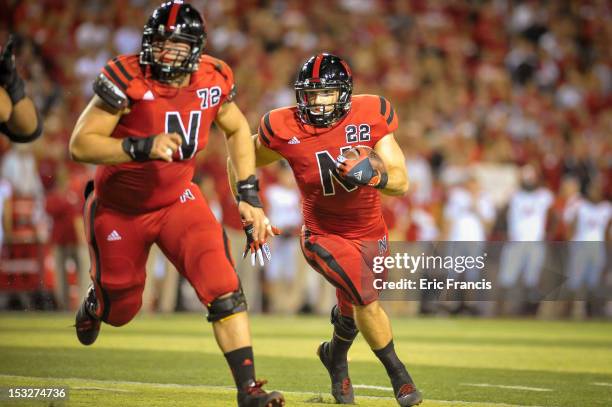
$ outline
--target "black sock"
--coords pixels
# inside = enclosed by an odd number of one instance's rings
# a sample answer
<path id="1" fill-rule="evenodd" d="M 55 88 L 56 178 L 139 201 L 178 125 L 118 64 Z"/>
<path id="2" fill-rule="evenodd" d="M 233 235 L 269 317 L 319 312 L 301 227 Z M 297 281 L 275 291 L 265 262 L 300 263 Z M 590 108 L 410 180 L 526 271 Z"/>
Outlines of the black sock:
<path id="1" fill-rule="evenodd" d="M 349 350 L 352 345 L 354 339 L 344 338 L 338 335 L 334 329 L 334 333 L 331 341 L 330 342 L 330 354 L 331 360 L 333 365 L 337 367 L 342 367 L 346 366 L 347 362 L 347 355 Z"/>
<path id="2" fill-rule="evenodd" d="M 334 327 L 334 330 L 332 338 L 330 342 L 330 357 L 333 366 L 337 368 L 347 368 L 347 353 L 359 331 L 356 326 L 353 318 L 347 316 L 343 316 L 340 312 L 338 305 L 335 305 L 331 311 L 330 321 Z"/>
<path id="3" fill-rule="evenodd" d="M 397 393 L 403 384 L 409 383 L 412 384 L 413 382 L 404 365 L 398 358 L 394 349 L 393 339 L 384 348 L 373 351 L 382 363 L 384 366 L 391 380 L 395 392 Z"/>
<path id="4" fill-rule="evenodd" d="M 251 346 L 248 346 L 225 353 L 224 355 L 230 368 L 237 387 L 239 391 L 243 391 L 250 381 L 255 381 L 255 373 L 253 351 Z"/>

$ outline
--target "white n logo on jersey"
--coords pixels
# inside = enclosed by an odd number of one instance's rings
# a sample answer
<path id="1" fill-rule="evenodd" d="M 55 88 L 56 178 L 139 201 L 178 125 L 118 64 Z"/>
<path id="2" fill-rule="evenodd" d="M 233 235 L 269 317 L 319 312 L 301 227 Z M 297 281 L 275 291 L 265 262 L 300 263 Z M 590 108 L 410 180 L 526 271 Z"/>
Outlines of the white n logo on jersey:
<path id="1" fill-rule="evenodd" d="M 197 150 L 201 116 L 201 111 L 191 111 L 188 127 L 189 131 L 186 130 L 179 112 L 175 111 L 166 112 L 165 131 L 167 133 L 176 133 L 182 136 L 183 142 L 179 150 L 180 159 L 189 159 L 193 157 Z"/>
<path id="2" fill-rule="evenodd" d="M 343 188 L 348 192 L 351 192 L 357 189 L 357 186 L 350 184 L 341 178 L 338 173 L 336 161 L 328 151 L 324 150 L 315 153 L 322 187 L 324 196 L 328 196 L 335 195 L 336 191 L 335 192 L 334 180 Z M 340 149 L 340 153 L 351 148 L 347 146 Z"/>

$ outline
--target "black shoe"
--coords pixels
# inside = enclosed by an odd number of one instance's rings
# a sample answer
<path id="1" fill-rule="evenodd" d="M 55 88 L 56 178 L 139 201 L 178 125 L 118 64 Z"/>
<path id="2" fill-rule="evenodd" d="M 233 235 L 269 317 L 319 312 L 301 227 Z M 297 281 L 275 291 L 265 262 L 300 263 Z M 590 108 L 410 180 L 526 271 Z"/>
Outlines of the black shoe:
<path id="1" fill-rule="evenodd" d="M 285 405 L 284 397 L 280 392 L 274 391 L 268 393 L 261 388 L 268 381 L 264 380 L 258 380 L 250 383 L 244 390 L 238 393 L 238 407 L 281 407 Z"/>
<path id="2" fill-rule="evenodd" d="M 396 396 L 396 399 L 399 405 L 403 407 L 415 406 L 420 404 L 423 400 L 421 393 L 417 390 L 414 384 L 408 383 L 401 386 Z"/>
<path id="3" fill-rule="evenodd" d="M 89 287 L 87 294 L 77 312 L 76 315 L 75 327 L 78 340 L 84 345 L 90 345 L 95 342 L 99 334 L 101 321 L 95 316 L 95 310 L 97 306 L 97 299 L 96 301 L 94 286 Z"/>
<path id="4" fill-rule="evenodd" d="M 317 349 L 317 354 L 330 375 L 330 378 L 332 382 L 332 386 L 331 391 L 333 396 L 338 404 L 354 404 L 354 393 L 351 381 L 348 374 L 348 368 L 338 369 L 332 366 L 329 353 L 330 351 L 330 342 L 322 342 Z"/>

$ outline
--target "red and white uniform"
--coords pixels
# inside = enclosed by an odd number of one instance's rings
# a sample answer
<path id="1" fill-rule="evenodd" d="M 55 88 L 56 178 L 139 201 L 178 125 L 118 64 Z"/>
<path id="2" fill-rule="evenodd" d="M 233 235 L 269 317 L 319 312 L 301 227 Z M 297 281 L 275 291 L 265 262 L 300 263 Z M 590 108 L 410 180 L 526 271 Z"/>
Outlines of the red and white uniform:
<path id="1" fill-rule="evenodd" d="M 335 159 L 346 149 L 360 145 L 373 148 L 379 140 L 397 128 L 398 120 L 390 103 L 382 97 L 371 95 L 357 95 L 352 97 L 351 109 L 345 117 L 329 128 L 318 128 L 303 124 L 296 114 L 297 107 L 287 107 L 270 111 L 262 118 L 259 129 L 259 137 L 262 144 L 283 156 L 291 166 L 302 195 L 302 207 L 305 225 L 302 241 L 304 254 L 311 265 L 338 288 L 339 303 L 342 314 L 352 317 L 352 304 L 365 305 L 377 299 L 378 295 L 371 282 L 374 277 L 371 271 L 372 257 L 387 253 L 388 238 L 378 191 L 371 187 L 356 187 L 348 185 L 340 179 L 335 169 Z"/>
<path id="2" fill-rule="evenodd" d="M 152 80 L 140 66 L 137 55 L 115 57 L 103 68 L 102 73 L 130 98 L 129 112 L 122 117 L 112 134 L 114 138 L 147 137 L 161 133 L 176 132 L 183 137 L 183 144 L 169 163 L 158 160 L 98 166 L 95 177 L 95 190 L 87 200 L 85 210 L 85 223 L 92 261 L 91 273 L 99 303 L 98 314 L 105 322 L 118 326 L 127 323 L 134 317 L 141 305 L 145 279 L 145 266 L 151 244 L 156 243 L 181 274 L 191 283 L 203 304 L 208 304 L 221 295 L 237 290 L 239 285 L 223 230 L 214 217 L 198 187 L 191 183 L 195 167 L 195 155 L 207 145 L 211 125 L 223 103 L 231 99 L 234 85 L 232 71 L 225 63 L 209 56 L 201 56 L 198 71 L 192 74 L 189 85 L 181 88 L 169 87 Z"/>

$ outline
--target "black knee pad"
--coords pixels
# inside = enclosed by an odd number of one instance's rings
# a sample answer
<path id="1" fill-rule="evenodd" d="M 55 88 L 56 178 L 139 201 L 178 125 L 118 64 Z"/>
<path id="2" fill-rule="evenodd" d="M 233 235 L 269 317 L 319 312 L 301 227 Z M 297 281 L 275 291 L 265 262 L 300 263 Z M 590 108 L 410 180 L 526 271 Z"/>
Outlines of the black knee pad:
<path id="1" fill-rule="evenodd" d="M 234 314 L 248 310 L 247 309 L 247 303 L 241 287 L 239 290 L 232 292 L 230 296 L 223 298 L 217 298 L 212 303 L 207 306 L 208 312 L 207 320 L 210 322 L 214 322 L 228 317 Z"/>
<path id="2" fill-rule="evenodd" d="M 352 318 L 341 315 L 338 305 L 334 305 L 331 311 L 330 321 L 334 327 L 335 333 L 342 338 L 346 340 L 352 340 L 356 337 L 359 332 L 358 328 L 356 327 L 354 319 Z"/>

